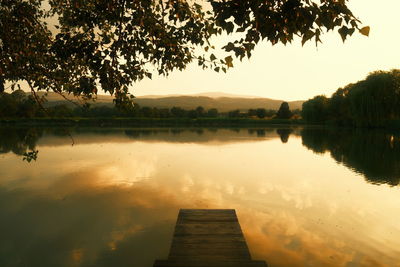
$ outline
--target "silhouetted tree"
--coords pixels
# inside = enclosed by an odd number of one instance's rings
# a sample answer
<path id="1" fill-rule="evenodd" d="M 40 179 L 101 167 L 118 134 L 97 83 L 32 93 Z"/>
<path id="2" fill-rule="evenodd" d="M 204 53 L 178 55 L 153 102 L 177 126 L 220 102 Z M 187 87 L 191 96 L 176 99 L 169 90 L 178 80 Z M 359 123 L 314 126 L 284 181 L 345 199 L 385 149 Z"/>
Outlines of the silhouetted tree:
<path id="1" fill-rule="evenodd" d="M 313 98 L 303 103 L 302 108 L 302 116 L 306 121 L 320 123 L 318 122 L 323 122 L 328 119 L 328 114 L 329 99 L 326 97 L 322 95 Z"/>
<path id="2" fill-rule="evenodd" d="M 236 109 L 238 110 L 229 111 L 228 113 L 228 117 L 232 118 L 236 118 L 240 117 L 240 110 Z"/>
<path id="3" fill-rule="evenodd" d="M 280 106 L 280 107 L 276 115 L 277 118 L 282 119 L 290 119 L 292 116 L 293 115 L 291 111 L 290 112 L 289 104 L 287 102 L 283 102 Z"/>
<path id="4" fill-rule="evenodd" d="M 248 117 L 252 117 L 257 116 L 257 110 L 255 109 L 249 109 L 247 115 Z"/>
<path id="5" fill-rule="evenodd" d="M 169 109 L 167 108 L 161 108 L 163 109 L 159 109 L 159 118 L 167 118 L 171 117 L 171 114 Z"/>
<path id="6" fill-rule="evenodd" d="M 189 110 L 187 114 L 188 114 L 188 117 L 193 119 L 198 117 L 198 112 L 195 110 Z"/>
<path id="7" fill-rule="evenodd" d="M 198 106 L 196 109 L 197 117 L 203 117 L 205 114 L 205 110 L 202 106 Z"/>
<path id="8" fill-rule="evenodd" d="M 1 93 L 0 94 L 0 117 L 12 117 L 16 115 L 18 108 L 18 104 L 16 100 L 9 94 L 5 92 Z"/>
<path id="9" fill-rule="evenodd" d="M 393 70 L 388 72 L 380 71 L 374 72 L 368 75 L 366 79 L 339 89 L 333 94 L 331 98 L 327 98 L 324 96 L 317 96 L 303 103 L 302 115 L 305 120 L 312 122 L 323 122 L 330 121 L 339 124 L 365 126 L 384 126 L 390 120 L 400 120 L 400 70 Z"/>
<path id="10" fill-rule="evenodd" d="M 47 109 L 49 114 L 52 116 L 61 118 L 66 117 L 71 117 L 73 113 L 72 109 L 66 105 L 62 104 L 63 105 L 58 105 Z"/>
<path id="11" fill-rule="evenodd" d="M 142 107 L 140 110 L 140 114 L 144 117 L 153 117 L 154 113 L 153 114 L 153 109 L 149 107 Z"/>
<path id="12" fill-rule="evenodd" d="M 258 108 L 256 111 L 256 113 L 257 117 L 261 119 L 266 117 L 266 109 L 262 108 Z"/>
<path id="13" fill-rule="evenodd" d="M 173 117 L 176 117 L 181 118 L 185 116 L 187 112 L 183 109 L 179 107 L 175 107 L 171 108 L 171 111 L 170 111 Z"/>
<path id="14" fill-rule="evenodd" d="M 210 117 L 214 118 L 218 116 L 218 110 L 216 108 L 212 108 L 211 110 L 210 108 L 207 112 L 207 117 Z"/>

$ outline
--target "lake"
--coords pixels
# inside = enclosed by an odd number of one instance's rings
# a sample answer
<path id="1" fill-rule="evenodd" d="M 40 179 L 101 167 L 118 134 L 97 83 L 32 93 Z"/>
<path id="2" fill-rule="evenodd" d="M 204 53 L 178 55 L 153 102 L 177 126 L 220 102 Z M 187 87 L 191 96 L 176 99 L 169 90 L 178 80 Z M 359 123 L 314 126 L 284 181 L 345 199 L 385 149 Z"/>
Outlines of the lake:
<path id="1" fill-rule="evenodd" d="M 236 209 L 238 217 L 253 259 L 266 260 L 270 266 L 400 266 L 400 133 L 377 130 L 363 130 L 303 128 L 202 129 L 198 128 L 120 129 L 98 128 L 64 129 L 58 128 L 1 128 L 0 135 L 0 266 L 124 266 L 151 267 L 155 259 L 167 259 L 177 214 L 180 208 Z M 28 162 L 24 153 L 37 150 L 37 159 Z"/>

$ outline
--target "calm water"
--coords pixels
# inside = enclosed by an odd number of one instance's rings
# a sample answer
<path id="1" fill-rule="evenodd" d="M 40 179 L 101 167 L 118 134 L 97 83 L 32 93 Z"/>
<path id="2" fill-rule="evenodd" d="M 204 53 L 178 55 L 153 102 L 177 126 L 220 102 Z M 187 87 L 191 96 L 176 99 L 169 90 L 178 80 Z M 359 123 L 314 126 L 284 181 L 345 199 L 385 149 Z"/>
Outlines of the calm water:
<path id="1" fill-rule="evenodd" d="M 0 266 L 152 266 L 153 260 L 167 258 L 175 221 L 179 208 L 231 208 L 236 210 L 253 258 L 266 260 L 270 266 L 400 266 L 400 134 L 377 131 L 340 131 L 296 128 L 288 129 L 88 129 L 69 130 L 75 145 L 65 129 L 2 129 L 0 131 Z M 39 151 L 37 161 L 25 162 L 23 154 L 33 149 Z"/>

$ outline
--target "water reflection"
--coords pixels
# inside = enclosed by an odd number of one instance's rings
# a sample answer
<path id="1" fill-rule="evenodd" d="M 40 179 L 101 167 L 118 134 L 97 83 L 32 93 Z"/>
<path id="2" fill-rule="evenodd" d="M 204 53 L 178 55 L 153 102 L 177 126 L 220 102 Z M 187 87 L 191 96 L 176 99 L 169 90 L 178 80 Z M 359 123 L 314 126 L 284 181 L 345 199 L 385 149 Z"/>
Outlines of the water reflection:
<path id="1" fill-rule="evenodd" d="M 145 129 L 117 129 L 109 128 L 95 129 L 91 128 L 87 129 L 33 128 L 13 128 L 0 128 L 0 154 L 12 152 L 18 155 L 27 157 L 30 153 L 34 152 L 39 141 L 44 145 L 49 142 L 57 142 L 52 145 L 71 145 L 76 142 L 81 143 L 92 143 L 122 140 L 123 135 L 133 140 L 149 141 L 154 142 L 160 141 L 184 143 L 218 143 L 225 144 L 255 137 L 251 140 L 258 140 L 271 139 L 279 137 L 282 143 L 287 143 L 290 135 L 301 136 L 303 145 L 316 153 L 322 154 L 329 152 L 336 161 L 363 175 L 367 181 L 376 184 L 386 183 L 394 186 L 400 184 L 400 132 L 385 132 L 381 130 L 320 129 L 310 128 L 264 128 L 242 129 L 237 128 L 227 129 L 210 128 L 206 129 L 192 128 L 194 129 L 177 128 L 171 129 L 167 128 Z M 69 135 L 75 136 L 76 140 L 70 140 Z"/>
<path id="2" fill-rule="evenodd" d="M 0 188 L 0 227 L 2 233 L 0 243 L 0 266 L 110 266 L 151 266 L 152 259 L 158 256 L 167 254 L 171 231 L 178 204 L 172 199 L 161 191 L 144 185 L 132 187 L 99 187 L 97 183 L 98 175 L 93 169 L 91 173 L 76 173 L 65 175 L 53 184 L 49 184 L 45 191 L 37 188 L 10 190 L 4 187 Z"/>
<path id="3" fill-rule="evenodd" d="M 287 143 L 289 139 L 290 134 L 294 133 L 293 132 L 293 129 L 287 128 L 280 128 L 276 130 L 277 134 L 279 135 L 282 142 L 283 143 Z"/>
<path id="4" fill-rule="evenodd" d="M 43 129 L 27 128 L 0 128 L 0 154 L 5 153 L 13 152 L 17 155 L 24 155 L 26 152 L 34 150 L 38 141 L 43 135 Z"/>
<path id="5" fill-rule="evenodd" d="M 400 179 L 400 133 L 396 132 L 387 132 L 380 130 L 360 130 L 338 129 L 308 129 L 306 128 L 301 131 L 303 145 L 317 153 L 323 153 L 328 152 L 337 162 L 342 164 L 363 175 L 367 181 L 376 184 L 386 183 L 394 186 L 399 185 Z"/>
<path id="6" fill-rule="evenodd" d="M 68 133 L 54 129 L 2 130 L 0 164 L 0 266 L 125 266 L 150 267 L 154 260 L 167 257 L 173 229 L 179 208 L 232 208 L 236 209 L 253 258 L 266 260 L 271 266 L 397 266 L 400 249 L 400 228 L 398 210 L 400 203 L 398 187 L 377 186 L 378 182 L 396 184 L 399 145 L 397 135 L 383 133 L 378 131 L 367 134 L 363 132 L 302 129 L 298 128 L 202 129 L 70 129 L 76 144 L 72 147 Z M 40 158 L 34 164 L 26 164 L 16 156 L 30 149 L 40 149 Z M 378 155 L 384 156 L 385 168 L 369 166 L 374 159 L 383 161 Z M 380 180 L 368 178 L 368 183 L 348 167 L 366 176 L 379 174 Z M 330 152 L 339 164 L 324 152 Z M 16 137 L 8 138 L 14 132 Z"/>

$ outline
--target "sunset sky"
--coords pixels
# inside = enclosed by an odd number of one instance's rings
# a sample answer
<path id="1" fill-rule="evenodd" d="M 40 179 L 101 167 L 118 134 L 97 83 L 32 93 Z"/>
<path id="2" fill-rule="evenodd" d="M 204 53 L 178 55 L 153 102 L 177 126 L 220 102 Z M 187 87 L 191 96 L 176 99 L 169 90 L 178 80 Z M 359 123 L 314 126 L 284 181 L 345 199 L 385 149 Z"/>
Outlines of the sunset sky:
<path id="1" fill-rule="evenodd" d="M 377 70 L 388 70 L 400 67 L 400 19 L 398 13 L 400 6 L 400 0 L 350 0 L 349 6 L 355 15 L 362 21 L 364 26 L 368 25 L 372 28 L 369 37 L 356 33 L 343 44 L 341 39 L 337 32 L 331 32 L 323 36 L 323 43 L 316 47 L 314 42 L 309 42 L 303 48 L 299 40 L 286 46 L 280 44 L 275 46 L 265 42 L 258 46 L 250 60 L 236 61 L 233 68 L 227 74 L 214 72 L 210 70 L 205 71 L 193 64 L 182 72 L 176 71 L 166 78 L 157 76 L 150 80 L 145 80 L 132 86 L 131 92 L 137 96 L 158 94 L 191 94 L 205 92 L 221 92 L 244 95 L 252 95 L 284 100 L 294 100 L 307 99 L 319 94 L 331 95 L 338 88 L 365 78 L 368 73 Z M 226 39 L 222 38 L 216 41 L 217 46 L 225 43 Z"/>

